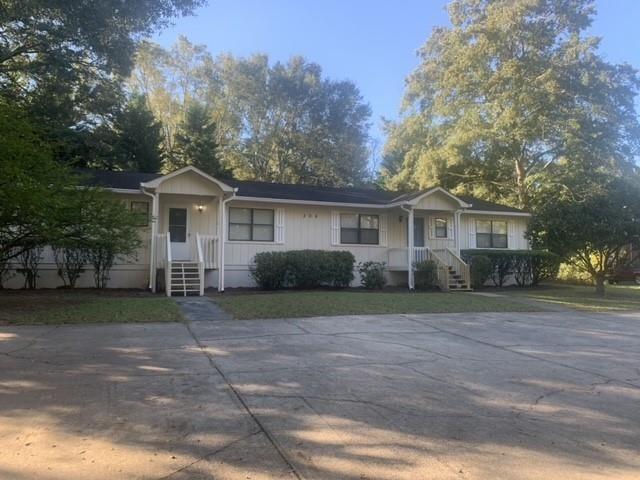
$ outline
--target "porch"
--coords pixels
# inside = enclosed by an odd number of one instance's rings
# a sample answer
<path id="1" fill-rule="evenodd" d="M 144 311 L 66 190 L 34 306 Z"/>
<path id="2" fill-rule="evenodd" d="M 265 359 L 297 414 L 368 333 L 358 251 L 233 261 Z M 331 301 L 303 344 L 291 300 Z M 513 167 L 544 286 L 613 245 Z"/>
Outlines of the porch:
<path id="1" fill-rule="evenodd" d="M 218 289 L 224 289 L 223 270 L 224 243 L 219 240 L 224 237 L 225 215 L 225 203 L 233 194 L 233 189 L 215 179 L 195 170 L 190 167 L 186 168 L 142 185 L 143 192 L 152 197 L 152 222 L 150 262 L 150 288 L 154 291 L 165 289 L 166 295 L 204 295 L 205 284 L 215 283 L 215 278 L 206 277 L 216 271 Z"/>
<path id="2" fill-rule="evenodd" d="M 414 247 L 410 250 L 408 247 L 402 248 L 389 248 L 387 251 L 387 269 L 390 271 L 404 271 L 408 272 L 410 287 L 412 287 L 413 276 L 416 264 L 427 260 L 432 261 L 436 264 L 437 270 L 437 278 L 438 286 L 442 291 L 457 290 L 471 290 L 471 283 L 470 266 L 462 260 L 458 254 L 451 248 L 434 249 L 424 246 L 419 247 Z"/>

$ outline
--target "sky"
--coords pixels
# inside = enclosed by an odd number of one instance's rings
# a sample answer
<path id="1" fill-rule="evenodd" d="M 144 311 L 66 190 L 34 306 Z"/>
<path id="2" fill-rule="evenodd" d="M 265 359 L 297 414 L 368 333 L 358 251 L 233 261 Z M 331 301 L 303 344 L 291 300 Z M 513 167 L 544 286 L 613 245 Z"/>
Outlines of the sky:
<path id="1" fill-rule="evenodd" d="M 449 24 L 445 7 L 448 1 L 438 0 L 209 0 L 209 5 L 198 9 L 195 16 L 178 19 L 173 26 L 163 31 L 155 40 L 168 48 L 181 33 L 194 43 L 205 44 L 213 55 L 226 52 L 239 56 L 245 56 L 255 53 L 267 53 L 273 61 L 285 61 L 293 55 L 300 55 L 321 65 L 326 76 L 335 80 L 351 80 L 357 85 L 364 99 L 372 108 L 372 126 L 370 134 L 382 145 L 384 137 L 381 127 L 381 118 L 397 119 L 404 90 L 405 79 L 418 65 L 417 50 L 426 40 L 434 27 Z M 596 0 L 598 13 L 589 33 L 602 37 L 601 54 L 611 62 L 626 62 L 640 70 L 640 0 Z"/>

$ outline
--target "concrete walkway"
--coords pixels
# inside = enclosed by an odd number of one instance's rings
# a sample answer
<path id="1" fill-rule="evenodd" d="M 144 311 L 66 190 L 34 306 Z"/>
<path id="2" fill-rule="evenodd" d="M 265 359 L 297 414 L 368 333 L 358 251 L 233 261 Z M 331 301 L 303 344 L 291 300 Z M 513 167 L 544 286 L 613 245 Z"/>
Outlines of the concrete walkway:
<path id="1" fill-rule="evenodd" d="M 192 322 L 188 324 L 164 324 L 43 327 L 0 327 L 0 478 L 15 479 L 237 479 L 286 478 L 325 479 L 637 479 L 640 466 L 640 314 L 544 313 L 530 314 L 472 314 L 361 316 L 283 320 Z"/>
<path id="2" fill-rule="evenodd" d="M 182 297 L 172 297 L 180 307 L 183 314 L 189 321 L 209 321 L 232 320 L 231 316 L 221 308 L 212 300 L 205 296 L 186 296 Z"/>

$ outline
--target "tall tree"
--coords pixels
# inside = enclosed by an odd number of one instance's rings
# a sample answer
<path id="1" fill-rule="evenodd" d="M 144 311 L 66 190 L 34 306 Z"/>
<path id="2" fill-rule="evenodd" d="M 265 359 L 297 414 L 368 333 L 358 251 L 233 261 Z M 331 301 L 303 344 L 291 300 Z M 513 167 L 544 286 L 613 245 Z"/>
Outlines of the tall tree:
<path id="1" fill-rule="evenodd" d="M 317 184 L 345 185 L 361 183 L 365 177 L 368 154 L 368 129 L 371 110 L 364 102 L 356 86 L 349 81 L 333 81 L 322 77 L 321 67 L 300 57 L 293 57 L 287 64 L 277 63 L 270 65 L 267 55 L 256 55 L 247 59 L 233 59 L 228 57 L 219 61 L 219 76 L 227 102 L 227 116 L 235 127 L 224 150 L 225 158 L 234 168 L 234 173 L 241 178 L 249 178 L 270 181 Z"/>
<path id="2" fill-rule="evenodd" d="M 141 38 L 152 34 L 169 23 L 172 17 L 189 14 L 206 0 L 3 0 L 0 5 L 0 95 L 24 108 L 45 127 L 54 145 L 53 153 L 66 158 L 68 150 L 65 144 L 83 141 L 85 137 L 75 131 L 102 124 L 103 118 L 115 113 L 122 99 L 121 79 L 129 74 L 136 45 Z"/>
<path id="3" fill-rule="evenodd" d="M 545 180 L 550 165 L 561 163 L 568 168 L 605 168 L 620 172 L 630 167 L 634 156 L 640 152 L 640 129 L 634 103 L 640 82 L 636 71 L 629 66 L 609 64 L 598 53 L 598 39 L 584 35 L 595 13 L 592 0 L 454 0 L 449 7 L 451 27 L 436 28 L 419 53 L 421 64 L 409 78 L 401 122 L 389 124 L 384 169 L 387 185 L 421 187 L 436 184 L 505 201 L 526 207 L 539 184 Z"/>
<path id="4" fill-rule="evenodd" d="M 221 165 L 220 154 L 216 137 L 216 126 L 212 120 L 211 115 L 207 107 L 199 103 L 192 103 L 187 110 L 185 119 L 180 125 L 175 140 L 174 155 L 168 159 L 168 170 L 174 170 L 188 165 L 192 165 L 215 177 L 228 177 L 231 173 Z"/>
<path id="5" fill-rule="evenodd" d="M 163 133 L 163 149 L 169 158 L 175 157 L 174 152 L 176 136 L 180 125 L 185 121 L 188 108 L 192 102 L 208 102 L 208 94 L 215 80 L 213 73 L 213 60 L 205 46 L 192 44 L 186 37 L 181 35 L 170 49 L 166 50 L 153 42 L 142 41 L 137 51 L 135 67 L 129 80 L 129 85 L 132 90 L 146 95 L 149 108 L 162 123 Z"/>
<path id="6" fill-rule="evenodd" d="M 595 284 L 597 293 L 604 294 L 604 280 L 623 262 L 625 249 L 640 237 L 640 177 L 636 175 L 623 179 L 601 174 L 582 174 L 565 178 L 563 190 L 555 187 L 541 189 L 535 208 L 537 213 L 532 222 L 529 234 L 534 245 L 548 249 L 562 256 L 563 260 L 589 275 Z"/>
<path id="7" fill-rule="evenodd" d="M 115 143 L 113 154 L 114 167 L 125 170 L 152 173 L 160 172 L 162 165 L 162 156 L 161 147 L 162 139 L 161 126 L 147 106 L 145 97 L 141 95 L 134 95 L 125 106 L 122 111 L 117 114 L 114 121 Z"/>
<path id="8" fill-rule="evenodd" d="M 165 150 L 173 159 L 178 131 L 192 102 L 208 105 L 223 166 L 233 169 L 234 175 L 243 178 L 270 181 L 339 185 L 361 183 L 367 173 L 369 109 L 354 83 L 323 78 L 320 66 L 295 56 L 287 64 L 277 63 L 271 65 L 266 55 L 255 55 L 245 59 L 224 55 L 214 60 L 203 46 L 194 45 L 182 36 L 170 53 L 149 42 L 140 50 L 131 83 L 133 90 L 147 93 L 152 110 L 165 126 Z"/>

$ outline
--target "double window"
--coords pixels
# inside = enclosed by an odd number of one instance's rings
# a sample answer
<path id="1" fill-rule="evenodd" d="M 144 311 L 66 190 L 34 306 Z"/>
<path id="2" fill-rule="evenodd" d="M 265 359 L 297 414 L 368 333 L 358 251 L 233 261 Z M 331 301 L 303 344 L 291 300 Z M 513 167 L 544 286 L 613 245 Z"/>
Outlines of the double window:
<path id="1" fill-rule="evenodd" d="M 345 244 L 356 244 L 379 245 L 379 215 L 357 214 L 340 214 L 340 243 Z"/>
<path id="2" fill-rule="evenodd" d="M 476 244 L 477 248 L 508 248 L 507 233 L 507 222 L 501 221 L 476 221 Z"/>
<path id="3" fill-rule="evenodd" d="M 228 236 L 231 241 L 259 241 L 274 242 L 274 210 L 266 209 L 240 208 L 229 208 L 229 232 Z"/>

